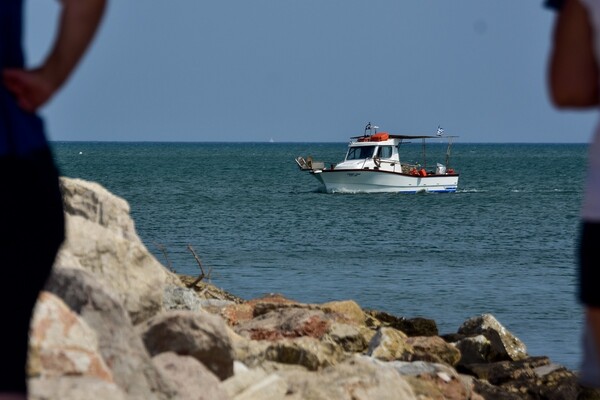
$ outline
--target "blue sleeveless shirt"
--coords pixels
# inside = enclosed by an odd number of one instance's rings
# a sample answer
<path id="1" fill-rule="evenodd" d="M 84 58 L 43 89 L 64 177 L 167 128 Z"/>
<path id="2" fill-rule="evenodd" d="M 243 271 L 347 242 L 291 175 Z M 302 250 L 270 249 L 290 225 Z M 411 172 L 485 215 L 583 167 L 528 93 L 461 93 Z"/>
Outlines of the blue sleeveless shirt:
<path id="1" fill-rule="evenodd" d="M 25 157 L 38 150 L 45 149 L 47 144 L 42 120 L 35 114 L 24 111 L 18 106 L 14 97 L 5 87 L 0 78 L 0 157 L 8 156 Z M 7 68 L 23 68 L 25 64 L 22 46 L 22 34 L 23 0 L 0 0 L 0 70 Z"/>

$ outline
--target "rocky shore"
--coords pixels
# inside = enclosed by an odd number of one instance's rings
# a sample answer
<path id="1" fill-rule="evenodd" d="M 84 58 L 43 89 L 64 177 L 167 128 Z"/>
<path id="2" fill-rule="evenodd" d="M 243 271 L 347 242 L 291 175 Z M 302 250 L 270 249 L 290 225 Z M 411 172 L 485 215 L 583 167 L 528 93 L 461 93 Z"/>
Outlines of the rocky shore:
<path id="1" fill-rule="evenodd" d="M 300 303 L 277 293 L 254 299 L 243 299 L 202 281 L 192 285 L 197 278 L 177 275 L 165 268 L 146 248 L 137 235 L 127 202 L 96 183 L 61 177 L 67 222 L 67 239 L 56 261 L 54 271 L 37 305 L 31 332 L 28 370 L 31 399 L 161 400 L 165 399 L 244 400 L 308 399 L 313 400 L 420 399 L 557 399 L 600 398 L 599 394 L 579 387 L 575 373 L 545 357 L 530 357 L 524 344 L 491 315 L 477 315 L 464 322 L 456 333 L 441 334 L 433 320 L 392 315 L 382 310 L 367 310 L 352 300 L 315 304 Z"/>

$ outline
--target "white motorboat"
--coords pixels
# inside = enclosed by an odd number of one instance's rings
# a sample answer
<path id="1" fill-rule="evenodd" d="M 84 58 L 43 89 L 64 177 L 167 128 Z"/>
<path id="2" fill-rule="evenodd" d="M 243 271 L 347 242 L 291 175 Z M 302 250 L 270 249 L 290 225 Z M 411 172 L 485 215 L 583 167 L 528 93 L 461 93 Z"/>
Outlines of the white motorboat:
<path id="1" fill-rule="evenodd" d="M 449 164 L 453 136 L 446 136 L 440 127 L 435 135 L 398 135 L 385 132 L 377 132 L 377 127 L 369 123 L 365 128 L 364 135 L 351 138 L 344 161 L 326 167 L 324 162 L 315 161 L 310 157 L 297 157 L 295 160 L 301 170 L 308 172 L 321 182 L 326 192 L 359 193 L 395 192 L 407 193 L 428 192 L 456 192 L 459 175 Z M 426 148 L 431 141 L 438 147 L 440 141 L 446 144 L 444 163 L 436 162 L 434 168 L 427 166 Z M 415 152 L 416 142 L 422 142 L 419 151 Z M 408 159 L 412 156 L 420 158 L 419 161 Z"/>

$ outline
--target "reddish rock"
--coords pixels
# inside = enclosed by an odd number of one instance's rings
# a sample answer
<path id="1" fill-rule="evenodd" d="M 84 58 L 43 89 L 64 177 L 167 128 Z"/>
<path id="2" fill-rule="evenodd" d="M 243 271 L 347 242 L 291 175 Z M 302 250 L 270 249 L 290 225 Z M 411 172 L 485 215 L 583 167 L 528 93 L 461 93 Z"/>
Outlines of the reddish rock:
<path id="1" fill-rule="evenodd" d="M 244 302 L 240 304 L 233 304 L 224 308 L 220 314 L 230 326 L 234 326 L 240 323 L 251 320 L 256 317 L 278 308 L 292 306 L 302 306 L 302 304 L 278 294 L 269 294 L 269 295 Z"/>
<path id="2" fill-rule="evenodd" d="M 297 308 L 283 308 L 274 310 L 248 321 L 238 323 L 234 328 L 237 333 L 247 338 L 255 340 L 276 340 L 284 338 L 293 338 L 306 336 L 321 339 L 329 330 L 330 322 L 327 317 L 322 311 Z"/>
<path id="3" fill-rule="evenodd" d="M 28 372 L 30 376 L 54 377 L 65 376 L 82 376 L 91 377 L 113 383 L 112 373 L 105 363 L 99 352 L 97 336 L 87 323 L 71 310 L 67 306 L 60 298 L 48 292 L 42 292 L 35 309 L 30 337 L 30 348 L 28 362 Z"/>

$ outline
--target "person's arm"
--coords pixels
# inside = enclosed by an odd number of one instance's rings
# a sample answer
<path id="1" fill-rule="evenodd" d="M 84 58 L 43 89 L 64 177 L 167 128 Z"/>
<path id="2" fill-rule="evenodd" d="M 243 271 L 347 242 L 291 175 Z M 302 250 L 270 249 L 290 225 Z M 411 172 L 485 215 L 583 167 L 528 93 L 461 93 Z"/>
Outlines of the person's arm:
<path id="1" fill-rule="evenodd" d="M 594 106 L 600 104 L 599 95 L 599 78 L 598 67 L 594 54 L 594 32 L 586 10 L 579 0 L 567 0 L 559 12 L 554 29 L 552 49 L 550 57 L 549 74 L 549 83 L 551 98 L 555 106 L 563 108 L 582 108 Z"/>
<path id="2" fill-rule="evenodd" d="M 3 71 L 3 79 L 5 86 L 16 96 L 19 106 L 28 111 L 33 112 L 48 101 L 52 96 L 65 82 L 71 74 L 82 57 L 95 35 L 105 9 L 106 0 L 62 0 L 62 7 L 57 37 L 48 56 L 39 68 L 29 70 L 17 69 L 7 69 Z"/>

